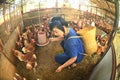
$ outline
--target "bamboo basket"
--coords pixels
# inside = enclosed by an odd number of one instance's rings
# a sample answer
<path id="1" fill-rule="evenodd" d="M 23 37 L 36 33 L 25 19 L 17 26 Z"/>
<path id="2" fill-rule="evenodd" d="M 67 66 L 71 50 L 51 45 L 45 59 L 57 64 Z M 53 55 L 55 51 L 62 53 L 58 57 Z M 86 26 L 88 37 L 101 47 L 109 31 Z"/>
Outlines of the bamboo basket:
<path id="1" fill-rule="evenodd" d="M 96 52 L 97 51 L 97 47 L 96 34 L 96 27 L 86 27 L 76 32 L 81 36 L 82 36 L 83 44 L 84 42 L 85 53 L 89 55 L 90 55 Z"/>

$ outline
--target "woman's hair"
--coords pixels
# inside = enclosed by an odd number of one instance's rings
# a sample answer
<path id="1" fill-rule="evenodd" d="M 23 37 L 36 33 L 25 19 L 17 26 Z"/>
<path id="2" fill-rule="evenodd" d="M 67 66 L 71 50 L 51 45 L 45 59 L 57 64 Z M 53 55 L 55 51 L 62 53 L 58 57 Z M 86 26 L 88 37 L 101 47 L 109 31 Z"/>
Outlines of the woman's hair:
<path id="1" fill-rule="evenodd" d="M 51 31 L 54 30 L 52 29 L 56 27 L 62 31 L 65 32 L 64 29 L 64 27 L 62 26 L 68 27 L 68 23 L 61 17 L 54 17 L 50 20 L 49 25 Z"/>

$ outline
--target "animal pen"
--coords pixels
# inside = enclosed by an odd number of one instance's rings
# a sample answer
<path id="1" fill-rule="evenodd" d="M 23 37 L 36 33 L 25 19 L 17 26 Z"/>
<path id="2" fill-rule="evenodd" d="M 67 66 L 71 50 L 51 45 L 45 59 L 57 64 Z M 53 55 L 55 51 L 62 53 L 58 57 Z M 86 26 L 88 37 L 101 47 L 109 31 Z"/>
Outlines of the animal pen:
<path id="1" fill-rule="evenodd" d="M 1 22 L 0 23 L 0 80 L 12 80 L 19 77 L 23 80 L 35 80 L 114 80 L 119 77 L 115 77 L 116 75 L 116 58 L 114 46 L 112 41 L 113 41 L 117 28 L 118 24 L 119 12 L 119 4 L 118 0 L 114 0 L 114 2 L 111 2 L 104 0 L 99 1 L 102 2 L 106 1 L 107 2 L 103 4 L 109 8 L 109 6 L 112 6 L 114 12 L 113 13 L 102 8 L 94 6 L 90 6 L 86 5 L 87 10 L 86 11 L 82 10 L 80 10 L 80 6 L 76 9 L 70 7 L 66 7 L 65 5 L 62 7 L 57 7 L 58 3 L 58 2 L 54 3 L 57 5 L 53 8 L 42 8 L 41 4 L 37 3 L 38 7 L 28 12 L 24 12 L 23 7 L 24 6 L 18 5 L 10 5 L 6 10 L 2 9 L 1 8 L 0 14 L 2 14 L 0 17 Z M 59 53 L 62 53 L 63 51 L 59 44 L 61 42 L 50 43 L 49 40 L 50 37 L 53 37 L 48 27 L 49 22 L 52 17 L 54 17 L 55 16 L 60 16 L 66 20 L 71 28 L 75 29 L 76 31 L 82 29 L 90 27 L 95 27 L 95 36 L 94 36 L 97 43 L 97 52 L 91 55 L 86 55 L 82 62 L 78 64 L 75 68 L 66 68 L 60 73 L 55 73 L 55 69 L 59 66 L 54 60 L 54 56 Z M 90 24 L 92 24 L 93 21 L 94 26 Z M 21 42 L 25 42 L 22 45 Z M 103 46 L 104 43 L 107 46 Z M 24 38 L 24 41 L 21 39 Z"/>

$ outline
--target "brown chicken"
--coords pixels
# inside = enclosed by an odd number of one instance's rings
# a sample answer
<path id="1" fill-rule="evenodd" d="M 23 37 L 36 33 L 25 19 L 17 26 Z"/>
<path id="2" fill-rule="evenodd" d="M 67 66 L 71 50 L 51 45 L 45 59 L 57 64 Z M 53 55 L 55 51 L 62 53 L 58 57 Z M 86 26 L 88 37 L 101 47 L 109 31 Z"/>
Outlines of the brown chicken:
<path id="1" fill-rule="evenodd" d="M 15 77 L 12 79 L 17 80 L 26 80 L 26 78 L 19 75 L 20 74 L 15 73 Z"/>
<path id="2" fill-rule="evenodd" d="M 100 36 L 98 36 L 97 40 L 98 38 L 98 45 L 97 54 L 101 54 L 101 53 L 105 52 L 105 51 L 107 48 L 107 44 L 110 36 L 108 36 L 110 35 L 106 36 L 103 38 Z"/>
<path id="3" fill-rule="evenodd" d="M 24 61 L 24 54 L 18 50 L 12 49 L 13 55 L 15 55 L 20 61 Z"/>
<path id="4" fill-rule="evenodd" d="M 35 45 L 36 41 L 33 39 L 31 39 L 30 43 L 25 44 L 25 47 L 22 48 L 22 51 L 25 53 L 30 52 L 34 52 L 35 50 Z"/>
<path id="5" fill-rule="evenodd" d="M 32 53 L 27 53 L 26 55 L 25 53 L 24 60 L 27 64 L 26 63 L 26 67 L 27 69 L 31 70 L 37 66 L 36 57 L 36 55 Z"/>
<path id="6" fill-rule="evenodd" d="M 100 46 L 99 44 L 97 51 L 97 53 L 98 55 L 104 52 L 105 52 L 106 48 L 107 50 L 107 45 L 103 46 Z"/>
<path id="7" fill-rule="evenodd" d="M 23 46 L 23 43 L 19 41 L 16 41 L 16 46 L 17 50 L 22 50 Z"/>
<path id="8" fill-rule="evenodd" d="M 30 70 L 31 70 L 37 66 L 36 57 L 36 55 L 35 54 L 30 52 L 30 53 L 23 54 L 23 53 L 17 50 L 13 49 L 12 50 L 14 55 L 21 61 L 27 62 L 26 63 L 26 68 Z"/>

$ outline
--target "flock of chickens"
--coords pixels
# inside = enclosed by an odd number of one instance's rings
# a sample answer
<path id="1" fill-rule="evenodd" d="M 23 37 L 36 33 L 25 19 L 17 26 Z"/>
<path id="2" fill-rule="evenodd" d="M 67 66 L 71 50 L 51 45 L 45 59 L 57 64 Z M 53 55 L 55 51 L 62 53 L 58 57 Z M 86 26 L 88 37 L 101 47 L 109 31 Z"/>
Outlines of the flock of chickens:
<path id="1" fill-rule="evenodd" d="M 35 26 L 36 25 L 29 26 L 24 29 L 22 34 L 19 33 L 19 37 L 17 41 L 16 42 L 16 49 L 12 49 L 13 54 L 21 61 L 27 62 L 26 63 L 26 68 L 30 70 L 31 70 L 37 66 L 36 57 L 36 49 L 37 37 L 37 33 L 39 30 L 44 31 L 47 33 L 47 29 L 46 29 L 45 25 L 41 24 L 43 25 Z M 48 36 L 50 35 L 45 35 Z"/>
<path id="2" fill-rule="evenodd" d="M 13 55 L 14 55 L 21 61 L 25 62 L 26 64 L 26 69 L 31 70 L 34 68 L 36 68 L 37 65 L 36 58 L 37 60 L 36 55 L 37 51 L 36 49 L 37 37 L 37 33 L 40 29 L 40 31 L 45 31 L 46 33 L 47 38 L 48 38 L 52 35 L 49 33 L 51 33 L 48 26 L 48 23 L 43 23 L 45 24 L 34 25 L 26 27 L 25 28 L 23 31 L 23 32 L 18 31 L 18 40 L 16 42 L 16 49 L 12 49 L 12 51 Z M 103 35 L 105 34 L 100 35 L 102 34 L 98 35 L 97 34 L 96 39 L 98 44 L 98 48 L 96 53 L 99 54 L 103 53 L 106 50 L 108 41 L 110 37 L 109 34 Z M 74 21 L 73 20 L 72 25 L 70 23 L 70 26 L 73 26 L 73 29 L 75 29 L 75 31 L 79 31 L 77 30 L 82 29 L 86 26 L 84 25 L 88 22 L 85 23 L 85 20 L 80 20 L 82 21 Z M 101 28 L 105 30 L 106 30 L 107 33 L 110 33 L 112 31 L 112 27 L 110 25 L 104 24 L 100 22 L 98 24 L 98 22 L 96 23 L 93 19 L 91 23 L 92 24 L 88 23 L 89 25 L 93 24 L 91 25 L 96 25 Z M 0 40 L 0 51 L 2 51 L 4 45 L 1 39 Z M 21 78 L 18 74 L 15 75 L 20 78 L 22 79 L 15 79 L 18 80 L 25 80 L 25 78 Z M 95 23 L 92 23 L 93 22 Z M 109 27 L 106 27 L 107 26 Z"/>
<path id="3" fill-rule="evenodd" d="M 101 34 L 97 34 L 96 37 L 96 39 L 98 46 L 96 54 L 101 55 L 103 53 L 104 53 L 108 46 L 107 45 L 108 41 L 110 38 L 110 34 L 112 30 L 112 25 L 111 25 L 106 22 L 100 20 L 96 20 L 96 22 L 94 19 L 88 20 L 90 19 L 86 20 L 88 19 L 82 19 L 79 21 L 75 21 L 71 22 L 71 24 L 73 27 L 73 28 L 76 32 L 80 30 L 81 29 L 82 29 L 87 26 L 88 27 L 92 26 L 93 27 L 97 26 L 97 27 L 106 32 L 106 33 Z"/>

